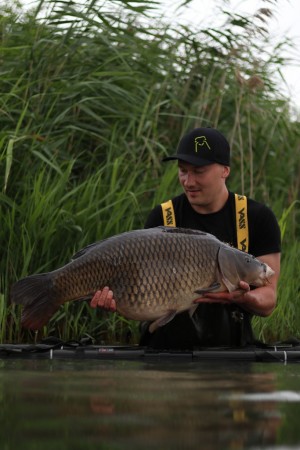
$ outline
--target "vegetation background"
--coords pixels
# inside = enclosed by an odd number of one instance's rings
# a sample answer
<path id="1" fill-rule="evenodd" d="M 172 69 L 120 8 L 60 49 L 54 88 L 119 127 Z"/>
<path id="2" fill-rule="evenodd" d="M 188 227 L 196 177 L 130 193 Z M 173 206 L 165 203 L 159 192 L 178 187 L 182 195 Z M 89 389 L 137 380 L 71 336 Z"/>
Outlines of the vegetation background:
<path id="1" fill-rule="evenodd" d="M 44 329 L 37 334 L 23 330 L 20 326 L 20 308 L 9 303 L 9 291 L 12 283 L 28 274 L 52 270 L 66 263 L 77 250 L 94 241 L 134 228 L 142 228 L 147 215 L 153 206 L 180 192 L 175 165 L 161 165 L 162 157 L 174 151 L 181 135 L 194 126 L 217 126 L 229 139 L 232 149 L 232 173 L 228 188 L 264 202 L 273 209 L 280 223 L 283 242 L 282 271 L 278 292 L 278 307 L 269 319 L 254 318 L 257 337 L 264 340 L 280 340 L 300 335 L 300 248 L 299 239 L 300 127 L 298 114 L 280 91 L 274 79 L 284 65 L 288 41 L 272 47 L 267 30 L 268 19 L 276 5 L 261 9 L 253 16 L 236 15 L 223 8 L 224 23 L 218 28 L 190 29 L 184 25 L 168 23 L 156 13 L 159 2 L 118 0 L 107 2 L 95 0 L 70 1 L 41 0 L 34 9 L 25 12 L 18 3 L 2 5 L 0 9 L 1 42 L 0 153 L 1 268 L 0 273 L 0 342 L 25 342 L 51 335 L 67 340 L 89 336 L 102 343 L 135 342 L 138 334 L 138 323 L 128 321 L 115 314 L 92 310 L 86 303 L 69 303 L 62 308 Z M 190 1 L 182 1 L 184 9 Z"/>

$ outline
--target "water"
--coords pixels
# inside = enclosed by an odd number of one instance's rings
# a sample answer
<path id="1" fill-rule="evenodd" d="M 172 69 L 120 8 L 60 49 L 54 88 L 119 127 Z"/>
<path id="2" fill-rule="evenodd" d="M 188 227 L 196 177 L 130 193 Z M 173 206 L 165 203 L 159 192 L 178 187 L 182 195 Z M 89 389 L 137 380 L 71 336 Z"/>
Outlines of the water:
<path id="1" fill-rule="evenodd" d="M 223 362 L 159 361 L 146 362 L 134 361 L 65 360 L 21 360 L 5 359 L 0 361 L 0 438 L 1 450 L 21 450 L 105 449 L 114 450 L 157 449 L 223 449 L 291 449 L 300 448 L 300 364 Z"/>

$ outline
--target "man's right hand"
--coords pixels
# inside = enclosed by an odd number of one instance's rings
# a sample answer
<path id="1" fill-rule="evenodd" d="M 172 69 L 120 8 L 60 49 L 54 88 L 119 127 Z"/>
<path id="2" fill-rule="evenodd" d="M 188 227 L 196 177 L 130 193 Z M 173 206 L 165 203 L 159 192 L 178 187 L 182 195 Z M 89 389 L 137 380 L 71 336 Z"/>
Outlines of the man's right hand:
<path id="1" fill-rule="evenodd" d="M 116 307 L 116 302 L 114 298 L 113 297 L 113 292 L 108 288 L 110 287 L 105 287 L 101 290 L 97 291 L 96 292 L 92 299 L 90 303 L 91 308 L 95 308 L 99 307 L 108 311 L 115 312 L 117 308 Z"/>

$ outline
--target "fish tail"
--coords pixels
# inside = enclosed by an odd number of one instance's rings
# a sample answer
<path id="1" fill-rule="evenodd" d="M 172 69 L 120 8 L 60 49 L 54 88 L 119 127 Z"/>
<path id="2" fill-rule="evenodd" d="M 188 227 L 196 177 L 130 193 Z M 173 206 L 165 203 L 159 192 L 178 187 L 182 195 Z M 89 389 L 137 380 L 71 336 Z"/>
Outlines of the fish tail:
<path id="1" fill-rule="evenodd" d="M 23 327 L 35 330 L 42 328 L 49 320 L 58 309 L 61 303 L 59 294 L 53 286 L 53 283 L 51 273 L 43 273 L 45 274 L 32 275 L 18 281 L 12 286 L 10 295 L 11 303 L 18 304 L 25 306 L 22 311 L 21 322 Z"/>

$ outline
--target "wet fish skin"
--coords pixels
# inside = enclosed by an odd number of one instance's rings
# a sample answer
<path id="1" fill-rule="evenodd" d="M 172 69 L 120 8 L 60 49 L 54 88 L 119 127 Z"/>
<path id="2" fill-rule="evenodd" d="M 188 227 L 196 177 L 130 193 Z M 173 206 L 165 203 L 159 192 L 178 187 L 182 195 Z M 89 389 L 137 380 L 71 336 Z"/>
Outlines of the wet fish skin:
<path id="1" fill-rule="evenodd" d="M 31 275 L 16 282 L 11 288 L 11 299 L 13 303 L 24 305 L 22 316 L 22 325 L 27 328 L 38 329 L 45 325 L 61 305 L 66 302 L 93 296 L 96 291 L 107 285 L 111 288 L 117 301 L 117 311 L 129 319 L 154 321 L 151 331 L 172 319 L 176 313 L 196 307 L 192 302 L 205 292 L 231 291 L 237 288 L 241 279 L 255 286 L 265 285 L 273 272 L 270 268 L 253 257 L 221 242 L 210 234 L 194 230 L 164 227 L 130 231 L 90 245 L 77 253 L 71 262 L 56 270 L 43 274 Z"/>

